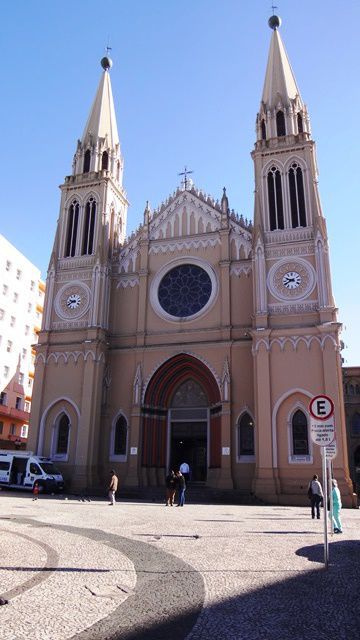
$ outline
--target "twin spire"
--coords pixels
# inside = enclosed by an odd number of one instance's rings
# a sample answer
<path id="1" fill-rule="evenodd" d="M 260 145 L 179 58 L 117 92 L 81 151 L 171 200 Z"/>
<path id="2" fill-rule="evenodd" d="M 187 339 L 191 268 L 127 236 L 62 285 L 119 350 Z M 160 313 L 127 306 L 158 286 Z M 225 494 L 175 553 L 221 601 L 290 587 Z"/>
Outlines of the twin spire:
<path id="1" fill-rule="evenodd" d="M 268 140 L 291 134 L 310 134 L 310 124 L 306 108 L 303 102 L 284 46 L 278 30 L 282 20 L 277 16 L 271 16 L 269 24 L 273 31 L 270 47 L 260 110 L 257 117 L 257 140 Z M 106 171 L 122 185 L 123 160 L 121 155 L 119 138 L 109 72 L 112 62 L 107 56 L 102 59 L 101 64 L 104 70 L 97 91 L 82 137 L 79 141 L 73 164 L 73 175 L 91 172 Z"/>

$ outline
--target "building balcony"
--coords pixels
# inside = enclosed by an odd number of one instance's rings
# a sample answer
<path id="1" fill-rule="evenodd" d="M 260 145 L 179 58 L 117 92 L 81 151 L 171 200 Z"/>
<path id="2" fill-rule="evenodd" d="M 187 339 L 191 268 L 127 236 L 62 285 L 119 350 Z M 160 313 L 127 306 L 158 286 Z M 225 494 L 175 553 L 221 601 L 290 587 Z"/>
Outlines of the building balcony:
<path id="1" fill-rule="evenodd" d="M 4 405 L 0 405 L 0 417 L 6 417 L 13 420 L 13 421 L 17 421 L 22 424 L 29 422 L 30 414 L 29 412 Z"/>

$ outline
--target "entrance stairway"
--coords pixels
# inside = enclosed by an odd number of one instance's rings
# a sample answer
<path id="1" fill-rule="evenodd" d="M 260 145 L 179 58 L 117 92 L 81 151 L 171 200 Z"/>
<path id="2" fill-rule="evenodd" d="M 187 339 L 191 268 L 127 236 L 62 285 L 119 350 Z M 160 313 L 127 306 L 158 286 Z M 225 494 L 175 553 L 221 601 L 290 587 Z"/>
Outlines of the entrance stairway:
<path id="1" fill-rule="evenodd" d="M 185 497 L 187 504 L 241 504 L 245 505 L 256 504 L 263 504 L 263 502 L 254 495 L 242 492 L 238 490 L 222 490 L 209 487 L 200 482 L 189 482 L 187 486 Z M 129 488 L 125 487 L 117 494 L 120 501 L 121 499 L 148 502 L 161 503 L 165 503 L 165 487 L 143 487 Z"/>

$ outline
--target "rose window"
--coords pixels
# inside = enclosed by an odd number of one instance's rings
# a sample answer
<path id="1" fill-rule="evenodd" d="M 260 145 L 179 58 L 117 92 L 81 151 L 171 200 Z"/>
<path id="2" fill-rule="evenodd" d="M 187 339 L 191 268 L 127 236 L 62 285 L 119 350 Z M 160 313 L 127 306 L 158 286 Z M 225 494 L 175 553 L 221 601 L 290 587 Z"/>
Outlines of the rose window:
<path id="1" fill-rule="evenodd" d="M 158 299 L 161 306 L 164 311 L 173 317 L 184 318 L 194 315 L 200 311 L 209 301 L 212 291 L 212 285 L 210 277 L 206 271 L 198 265 L 192 264 L 183 264 L 175 267 L 168 272 L 162 279 L 158 288 Z"/>

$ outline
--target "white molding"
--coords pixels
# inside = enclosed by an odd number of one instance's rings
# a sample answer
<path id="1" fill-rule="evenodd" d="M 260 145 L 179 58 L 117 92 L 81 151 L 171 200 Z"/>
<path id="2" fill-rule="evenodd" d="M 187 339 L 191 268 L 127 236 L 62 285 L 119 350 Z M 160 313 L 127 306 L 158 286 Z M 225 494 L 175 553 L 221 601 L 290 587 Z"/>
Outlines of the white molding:
<path id="1" fill-rule="evenodd" d="M 252 348 L 253 356 L 259 351 L 259 347 L 263 344 L 268 352 L 276 344 L 278 344 L 282 352 L 288 342 L 295 352 L 299 343 L 303 342 L 309 351 L 313 342 L 317 342 L 322 350 L 324 350 L 325 344 L 328 339 L 332 342 L 335 350 L 338 350 L 338 345 L 335 338 L 330 334 L 326 334 L 321 337 L 305 335 L 296 336 L 276 337 L 272 339 L 266 338 L 261 338 L 255 342 Z"/>
<path id="2" fill-rule="evenodd" d="M 39 437 L 37 451 L 37 455 L 41 456 L 43 453 L 44 436 L 45 426 L 46 419 L 49 412 L 54 405 L 62 401 L 67 402 L 73 407 L 77 415 L 78 421 L 78 427 L 79 429 L 81 415 L 78 407 L 76 403 L 71 399 L 66 396 L 60 396 L 54 400 L 49 404 L 47 406 L 43 412 L 40 420 L 39 433 Z"/>
<path id="3" fill-rule="evenodd" d="M 129 287 L 133 288 L 138 285 L 139 285 L 139 276 L 136 274 L 129 274 L 131 275 L 124 276 L 120 276 L 117 283 L 116 288 L 125 288 Z"/>
<path id="4" fill-rule="evenodd" d="M 158 241 L 150 243 L 149 254 L 169 253 L 173 253 L 176 251 L 180 251 L 192 249 L 199 249 L 218 246 L 221 242 L 220 237 L 201 237 L 203 238 L 180 239 L 172 241 L 166 240 L 162 243 Z"/>
<path id="5" fill-rule="evenodd" d="M 294 388 L 287 391 L 279 397 L 275 404 L 273 408 L 272 415 L 272 448 L 273 468 L 277 468 L 278 466 L 277 440 L 277 422 L 276 424 L 278 410 L 281 405 L 288 397 L 297 393 L 300 393 L 310 398 L 312 398 L 314 394 L 304 389 L 300 388 Z"/>

